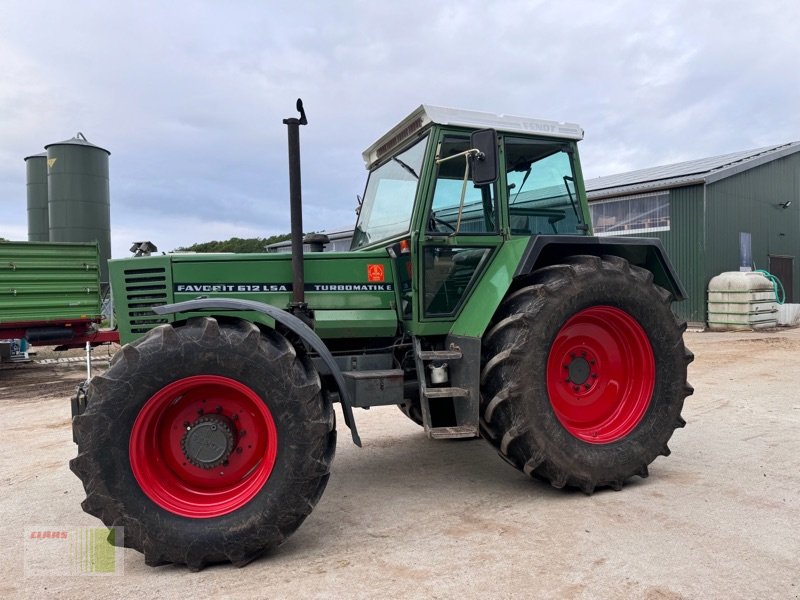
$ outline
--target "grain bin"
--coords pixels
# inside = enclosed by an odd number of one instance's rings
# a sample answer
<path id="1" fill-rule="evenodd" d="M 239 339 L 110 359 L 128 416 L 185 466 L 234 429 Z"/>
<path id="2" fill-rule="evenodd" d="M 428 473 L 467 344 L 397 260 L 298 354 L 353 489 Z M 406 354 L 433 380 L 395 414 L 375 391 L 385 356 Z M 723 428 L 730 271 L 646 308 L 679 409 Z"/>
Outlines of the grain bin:
<path id="1" fill-rule="evenodd" d="M 91 143 L 80 132 L 71 139 L 46 145 L 48 172 L 49 237 L 51 242 L 97 242 L 100 248 L 101 264 L 101 282 L 108 282 L 107 261 L 111 255 L 110 232 L 110 204 L 108 159 L 110 152 Z"/>
<path id="2" fill-rule="evenodd" d="M 39 153 L 25 158 L 26 168 L 26 177 L 28 225 L 28 241 L 43 242 L 49 241 L 49 231 L 47 169 L 47 153 Z"/>
<path id="3" fill-rule="evenodd" d="M 778 306 L 772 282 L 758 272 L 725 272 L 711 279 L 708 286 L 708 324 L 710 329 L 719 330 L 741 330 L 758 329 L 777 326 Z"/>

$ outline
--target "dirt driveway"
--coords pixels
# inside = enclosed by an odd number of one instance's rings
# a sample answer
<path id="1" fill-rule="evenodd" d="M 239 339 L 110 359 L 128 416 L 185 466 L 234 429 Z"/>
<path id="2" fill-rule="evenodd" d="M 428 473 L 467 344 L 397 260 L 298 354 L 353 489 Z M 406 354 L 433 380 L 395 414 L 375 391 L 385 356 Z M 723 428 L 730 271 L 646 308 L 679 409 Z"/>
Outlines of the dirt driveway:
<path id="1" fill-rule="evenodd" d="M 0 460 L 0 551 L 4 557 L 0 580 L 0 597 L 122 597 L 365 598 L 700 598 L 800 598 L 800 329 L 756 334 L 688 333 L 686 342 L 698 356 L 689 373 L 696 390 L 683 411 L 688 425 L 673 436 L 671 457 L 658 459 L 651 467 L 649 480 L 634 479 L 622 492 L 601 491 L 589 497 L 577 492 L 562 492 L 526 478 L 505 464 L 484 441 L 432 441 L 391 406 L 356 413 L 364 447 L 358 450 L 341 429 L 330 485 L 312 515 L 282 548 L 242 569 L 219 565 L 194 574 L 177 567 L 147 568 L 139 553 L 126 550 L 123 577 L 26 577 L 23 569 L 24 529 L 33 525 L 71 526 L 100 524 L 80 510 L 83 489 L 66 464 L 72 456 L 68 395 L 84 373 L 79 365 L 40 365 L 0 370 L 0 407 L 3 413 Z"/>

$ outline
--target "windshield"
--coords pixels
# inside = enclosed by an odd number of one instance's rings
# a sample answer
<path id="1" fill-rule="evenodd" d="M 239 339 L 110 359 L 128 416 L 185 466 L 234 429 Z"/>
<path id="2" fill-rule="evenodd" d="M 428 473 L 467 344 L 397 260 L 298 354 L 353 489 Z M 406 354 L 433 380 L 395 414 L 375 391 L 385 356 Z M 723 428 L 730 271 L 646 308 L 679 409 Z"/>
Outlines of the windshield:
<path id="1" fill-rule="evenodd" d="M 427 143 L 427 136 L 370 173 L 353 238 L 352 249 L 359 248 L 403 233 L 409 230 L 412 212 Z"/>

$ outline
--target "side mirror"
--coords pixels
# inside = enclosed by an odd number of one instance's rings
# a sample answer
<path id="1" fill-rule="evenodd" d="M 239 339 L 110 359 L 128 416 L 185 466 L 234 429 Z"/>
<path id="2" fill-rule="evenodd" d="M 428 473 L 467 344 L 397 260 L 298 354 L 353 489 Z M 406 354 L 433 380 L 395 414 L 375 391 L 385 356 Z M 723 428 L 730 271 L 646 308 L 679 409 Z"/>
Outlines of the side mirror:
<path id="1" fill-rule="evenodd" d="M 498 179 L 497 136 L 496 131 L 492 129 L 486 129 L 473 132 L 470 141 L 471 148 L 479 150 L 479 154 L 470 158 L 472 180 L 475 185 L 483 185 L 493 183 Z"/>

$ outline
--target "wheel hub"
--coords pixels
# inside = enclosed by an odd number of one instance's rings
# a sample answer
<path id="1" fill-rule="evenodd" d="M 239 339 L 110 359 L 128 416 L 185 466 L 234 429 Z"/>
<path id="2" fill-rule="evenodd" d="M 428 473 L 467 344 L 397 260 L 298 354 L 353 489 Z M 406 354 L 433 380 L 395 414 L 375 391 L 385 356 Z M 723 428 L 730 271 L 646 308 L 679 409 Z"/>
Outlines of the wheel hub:
<path id="1" fill-rule="evenodd" d="M 187 460 L 192 464 L 203 469 L 210 469 L 226 463 L 233 450 L 235 443 L 234 435 L 235 429 L 227 418 L 220 415 L 208 415 L 199 418 L 194 424 L 187 426 L 186 431 L 181 441 L 182 450 Z"/>
<path id="2" fill-rule="evenodd" d="M 590 376 L 591 370 L 589 362 L 587 359 L 581 356 L 577 356 L 572 358 L 572 359 L 568 366 L 568 371 L 569 379 L 573 384 L 580 385 L 584 384 Z"/>
<path id="3" fill-rule="evenodd" d="M 583 396 L 593 390 L 598 382 L 600 369 L 596 355 L 583 345 L 579 345 L 564 353 L 562 361 L 565 376 L 562 380 L 564 392 L 572 396 Z"/>

